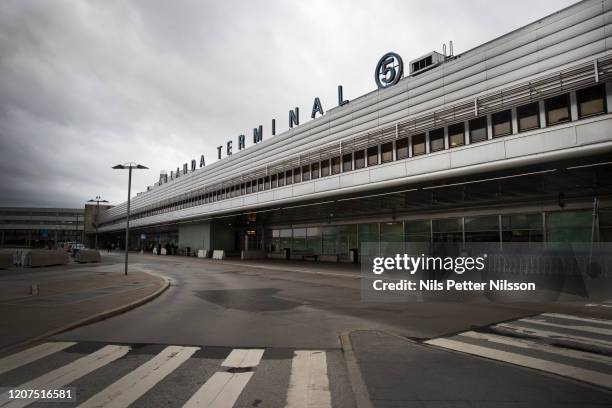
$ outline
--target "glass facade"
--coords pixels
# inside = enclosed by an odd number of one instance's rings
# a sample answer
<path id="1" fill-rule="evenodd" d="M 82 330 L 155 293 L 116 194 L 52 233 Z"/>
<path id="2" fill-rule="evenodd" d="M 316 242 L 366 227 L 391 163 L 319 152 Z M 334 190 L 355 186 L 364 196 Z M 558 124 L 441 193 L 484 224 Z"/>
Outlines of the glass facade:
<path id="1" fill-rule="evenodd" d="M 547 241 L 552 242 L 565 242 L 569 243 L 586 242 L 591 242 L 593 223 L 592 211 L 587 210 L 581 211 L 573 211 L 553 212 L 546 214 L 546 223 Z"/>
<path id="2" fill-rule="evenodd" d="M 498 216 L 482 216 L 478 217 L 465 217 L 464 221 L 465 233 L 465 242 L 499 242 L 500 237 L 499 218 Z"/>
<path id="3" fill-rule="evenodd" d="M 290 248 L 292 252 L 332 255 L 337 255 L 340 261 L 348 261 L 351 249 L 361 251 L 361 245 L 366 244 L 381 251 L 390 250 L 394 252 L 405 250 L 427 251 L 429 248 L 447 250 L 454 248 L 460 249 L 463 243 L 512 243 L 549 242 L 580 243 L 593 241 L 612 242 L 612 208 L 599 209 L 597 217 L 594 222 L 592 210 L 559 211 L 551 212 L 457 217 L 453 218 L 374 222 L 355 224 L 317 226 L 304 228 L 282 229 L 273 229 L 271 233 L 270 252 L 280 252 L 284 248 Z"/>
<path id="4" fill-rule="evenodd" d="M 542 216 L 541 214 L 521 214 L 519 215 L 505 215 L 501 217 L 502 235 L 503 242 L 542 242 L 544 238 Z"/>

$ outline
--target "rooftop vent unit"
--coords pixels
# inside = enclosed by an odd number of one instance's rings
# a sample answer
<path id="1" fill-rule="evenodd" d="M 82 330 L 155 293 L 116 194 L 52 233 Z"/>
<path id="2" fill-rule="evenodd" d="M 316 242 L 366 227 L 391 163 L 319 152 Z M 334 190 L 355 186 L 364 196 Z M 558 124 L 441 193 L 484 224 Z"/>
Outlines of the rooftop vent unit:
<path id="1" fill-rule="evenodd" d="M 166 170 L 161 170 L 160 172 L 160 176 L 158 184 L 160 185 L 167 182 L 168 180 L 168 175 Z"/>
<path id="2" fill-rule="evenodd" d="M 414 76 L 426 71 L 437 66 L 445 61 L 445 57 L 444 55 L 434 51 L 419 58 L 414 60 L 410 61 L 410 75 Z"/>

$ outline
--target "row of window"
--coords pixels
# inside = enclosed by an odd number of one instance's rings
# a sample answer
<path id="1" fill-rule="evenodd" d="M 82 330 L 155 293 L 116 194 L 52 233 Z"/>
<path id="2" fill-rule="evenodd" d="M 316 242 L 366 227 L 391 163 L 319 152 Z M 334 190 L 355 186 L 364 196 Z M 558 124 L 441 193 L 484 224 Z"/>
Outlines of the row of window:
<path id="1" fill-rule="evenodd" d="M 536 129 L 542 127 L 540 102 L 536 101 L 517 107 L 515 111 L 516 120 L 513 120 L 513 110 L 509 109 L 467 121 L 467 133 L 465 121 L 458 123 L 381 144 L 312 163 L 305 164 L 285 171 L 198 195 L 191 198 L 134 214 L 134 218 L 141 218 L 217 201 L 285 186 L 354 170 L 465 145 L 467 136 L 470 144 L 484 141 L 490 138 L 496 138 Z M 603 84 L 576 91 L 577 119 L 607 113 L 605 85 Z M 543 101 L 544 126 L 551 126 L 572 121 L 570 94 L 566 93 Z"/>
<path id="2" fill-rule="evenodd" d="M 612 242 L 612 209 L 600 209 L 594 226 L 592 210 L 561 211 L 542 213 L 479 216 L 441 219 L 371 223 L 331 226 L 316 226 L 305 228 L 291 228 L 270 230 L 266 235 L 266 251 L 279 252 L 286 248 L 299 252 L 306 251 L 318 254 L 334 254 L 346 259 L 351 249 L 359 249 L 363 243 L 417 243 L 450 244 L 476 242 L 488 243 L 503 242 L 525 243 L 534 242 L 590 242 L 594 238 L 600 242 Z M 593 234 L 593 225 L 597 233 Z"/>

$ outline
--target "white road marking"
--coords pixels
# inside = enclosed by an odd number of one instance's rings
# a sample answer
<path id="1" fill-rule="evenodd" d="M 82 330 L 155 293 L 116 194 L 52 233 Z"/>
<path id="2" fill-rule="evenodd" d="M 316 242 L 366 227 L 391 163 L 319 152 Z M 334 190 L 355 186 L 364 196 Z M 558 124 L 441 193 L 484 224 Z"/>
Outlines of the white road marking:
<path id="1" fill-rule="evenodd" d="M 101 407 L 127 407 L 143 395 L 164 378 L 192 356 L 200 347 L 168 346 L 157 355 L 131 372 L 115 382 L 89 399 L 79 406 L 80 408 Z"/>
<path id="2" fill-rule="evenodd" d="M 45 374 L 33 380 L 14 388 L 23 389 L 59 389 L 96 370 L 122 357 L 129 352 L 130 346 L 108 345 L 97 351 L 59 368 Z M 36 401 L 34 400 L 10 400 L 8 393 L 0 395 L 0 407 L 13 408 L 24 407 Z"/>
<path id="3" fill-rule="evenodd" d="M 11 355 L 4 358 L 0 359 L 0 374 L 2 374 L 40 359 L 65 349 L 75 344 L 74 342 L 47 342 Z"/>
<path id="4" fill-rule="evenodd" d="M 602 346 L 608 348 L 612 348 L 612 342 L 593 338 L 564 333 L 557 331 L 550 331 L 524 327 L 509 323 L 500 323 L 492 327 L 499 327 L 508 329 L 518 333 L 521 333 L 527 335 L 535 335 L 546 338 L 555 339 L 564 339 L 574 341 L 574 342 L 589 345 L 593 345 Z"/>
<path id="5" fill-rule="evenodd" d="M 584 306 L 589 307 L 601 307 L 612 308 L 612 305 L 602 304 L 597 304 L 591 303 Z"/>
<path id="6" fill-rule="evenodd" d="M 444 338 L 440 338 L 426 341 L 425 343 L 431 345 L 492 359 L 556 374 L 612 389 L 612 375 L 559 363 L 513 353 L 480 346 Z"/>
<path id="7" fill-rule="evenodd" d="M 331 398 L 327 370 L 326 355 L 325 351 L 295 351 L 292 364 L 289 387 L 287 395 L 286 408 L 331 408 Z"/>
<path id="8" fill-rule="evenodd" d="M 231 408 L 233 406 L 250 379 L 254 373 L 252 372 L 232 373 L 226 372 L 216 372 L 187 402 L 183 407 L 186 408 Z"/>
<path id="9" fill-rule="evenodd" d="M 577 350 L 553 346 L 525 339 L 512 338 L 494 334 L 484 333 L 480 333 L 472 331 L 462 333 L 458 335 L 461 337 L 467 337 L 481 340 L 485 340 L 494 343 L 507 345 L 520 348 L 536 350 L 571 358 L 590 361 L 612 366 L 612 357 L 594 353 L 585 352 Z"/>
<path id="10" fill-rule="evenodd" d="M 599 319 L 591 318 L 586 318 L 575 316 L 562 314 L 552 313 L 545 313 L 540 316 L 551 317 L 561 319 L 579 321 L 583 321 L 585 322 L 612 326 L 612 321 L 610 320 Z"/>
<path id="11" fill-rule="evenodd" d="M 233 349 L 229 356 L 225 360 L 221 365 L 224 367 L 237 368 L 245 368 L 256 367 L 259 363 L 263 355 L 264 351 L 263 349 Z"/>
<path id="12" fill-rule="evenodd" d="M 612 336 L 612 329 L 607 329 L 590 326 L 579 325 L 563 324 L 554 323 L 539 319 L 533 318 L 525 318 L 523 319 L 519 319 L 519 321 L 541 325 L 546 326 L 559 328 L 563 328 L 590 333 Z"/>

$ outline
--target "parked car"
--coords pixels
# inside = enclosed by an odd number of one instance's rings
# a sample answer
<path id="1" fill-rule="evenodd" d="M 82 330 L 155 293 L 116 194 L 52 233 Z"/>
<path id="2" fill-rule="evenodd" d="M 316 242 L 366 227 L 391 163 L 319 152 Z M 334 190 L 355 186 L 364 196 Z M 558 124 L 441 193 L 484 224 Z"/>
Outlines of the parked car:
<path id="1" fill-rule="evenodd" d="M 73 243 L 75 244 L 71 245 L 70 252 L 71 256 L 73 256 L 73 257 L 77 254 L 79 250 L 84 249 L 86 249 L 85 245 L 84 245 L 80 243 Z"/>

